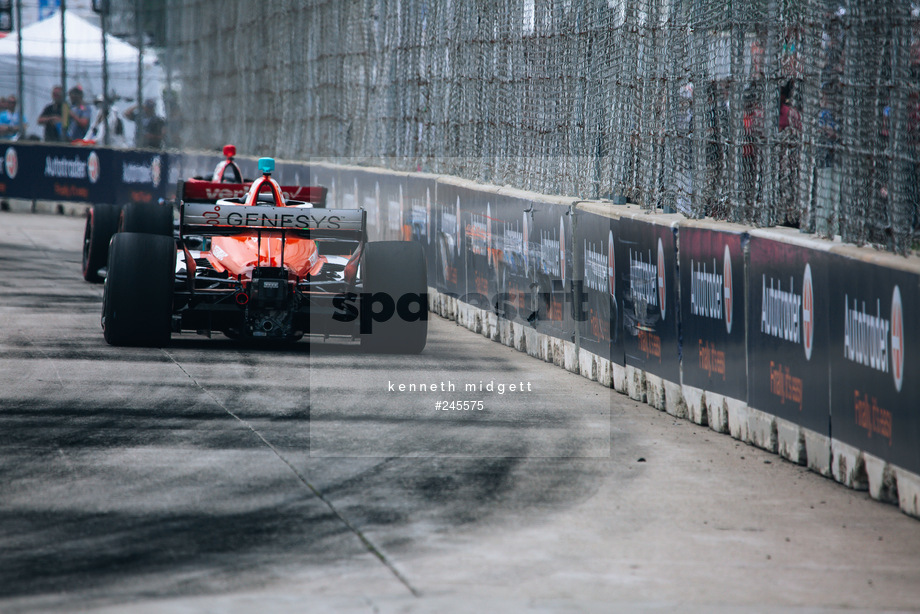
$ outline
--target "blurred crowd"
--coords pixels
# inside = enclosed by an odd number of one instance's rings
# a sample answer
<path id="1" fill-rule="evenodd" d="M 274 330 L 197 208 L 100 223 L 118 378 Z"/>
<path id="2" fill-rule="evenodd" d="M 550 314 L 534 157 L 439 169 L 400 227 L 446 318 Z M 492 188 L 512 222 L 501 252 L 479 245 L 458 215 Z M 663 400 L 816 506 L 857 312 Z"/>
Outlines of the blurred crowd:
<path id="1" fill-rule="evenodd" d="M 84 91 L 78 84 L 69 90 L 65 99 L 63 86 L 55 86 L 51 92 L 51 102 L 45 106 L 35 121 L 41 136 L 25 137 L 27 122 L 16 110 L 18 101 L 14 95 L 0 98 L 0 140 L 16 140 L 20 138 L 55 143 L 94 144 L 116 147 L 132 147 L 159 149 L 163 147 L 166 133 L 166 122 L 157 112 L 156 100 L 150 99 L 121 111 L 111 101 L 99 96 L 91 104 L 84 100 Z M 125 120 L 135 124 L 135 139 L 130 143 L 126 137 Z"/>

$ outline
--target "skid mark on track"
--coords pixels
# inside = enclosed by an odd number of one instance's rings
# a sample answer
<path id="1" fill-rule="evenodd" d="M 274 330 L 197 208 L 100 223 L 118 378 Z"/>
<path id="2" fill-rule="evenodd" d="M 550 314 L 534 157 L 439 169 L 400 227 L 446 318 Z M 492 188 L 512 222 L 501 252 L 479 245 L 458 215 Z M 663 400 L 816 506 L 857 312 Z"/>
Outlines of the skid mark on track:
<path id="1" fill-rule="evenodd" d="M 47 352 L 39 346 L 31 336 L 24 334 L 25 342 L 20 345 L 25 348 L 32 349 L 43 357 L 39 362 L 47 362 L 51 367 L 56 379 L 58 385 L 61 389 L 65 389 L 66 387 L 60 371 L 58 368 L 56 360 Z M 24 375 L 20 381 L 27 378 L 30 379 L 35 377 L 35 372 L 31 371 Z"/>
<path id="2" fill-rule="evenodd" d="M 413 596 L 417 597 L 421 594 L 396 567 L 382 551 L 361 530 L 348 520 L 322 492 L 308 480 L 306 476 L 293 465 L 289 460 L 250 423 L 238 415 L 219 400 L 182 366 L 171 353 L 164 349 L 162 351 L 191 381 L 197 388 L 205 394 L 218 406 L 248 429 L 283 462 L 306 488 L 326 505 L 334 516 L 350 531 L 357 537 L 367 550 L 377 558 L 410 592 Z"/>

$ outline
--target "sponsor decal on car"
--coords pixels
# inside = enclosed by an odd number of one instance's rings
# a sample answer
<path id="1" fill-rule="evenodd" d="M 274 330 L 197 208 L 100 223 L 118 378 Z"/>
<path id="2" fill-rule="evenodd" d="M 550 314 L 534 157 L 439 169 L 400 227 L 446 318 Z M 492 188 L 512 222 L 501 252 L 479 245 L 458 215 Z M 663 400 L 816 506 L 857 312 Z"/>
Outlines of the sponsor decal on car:
<path id="1" fill-rule="evenodd" d="M 255 227 L 269 229 L 360 230 L 362 217 L 360 210 L 330 210 L 292 209 L 284 207 L 185 203 L 182 222 L 188 226 L 219 227 Z"/>

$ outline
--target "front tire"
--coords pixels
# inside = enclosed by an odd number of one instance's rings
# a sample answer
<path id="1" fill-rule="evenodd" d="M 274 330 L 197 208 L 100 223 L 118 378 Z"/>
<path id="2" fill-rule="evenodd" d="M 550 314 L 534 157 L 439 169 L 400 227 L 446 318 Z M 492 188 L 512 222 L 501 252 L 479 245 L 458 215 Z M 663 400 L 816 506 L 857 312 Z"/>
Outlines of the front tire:
<path id="1" fill-rule="evenodd" d="M 119 221 L 120 206 L 108 204 L 95 204 L 87 212 L 83 245 L 82 268 L 83 277 L 87 282 L 100 283 L 104 278 L 99 274 L 99 270 L 107 264 L 109 243 L 117 229 Z"/>
<path id="2" fill-rule="evenodd" d="M 397 308 L 392 315 L 383 321 L 373 321 L 371 332 L 361 332 L 361 347 L 373 353 L 414 354 L 421 353 L 427 343 L 428 314 L 427 291 L 427 267 L 424 251 L 420 243 L 399 241 L 379 241 L 365 244 L 362 267 L 363 292 L 372 295 L 382 293 L 389 296 L 395 307 L 402 300 L 411 303 L 412 313 L 402 315 Z"/>
<path id="3" fill-rule="evenodd" d="M 171 333 L 176 251 L 174 238 L 140 233 L 117 233 L 112 239 L 103 299 L 102 325 L 105 339 L 110 345 L 160 347 L 169 343 Z"/>

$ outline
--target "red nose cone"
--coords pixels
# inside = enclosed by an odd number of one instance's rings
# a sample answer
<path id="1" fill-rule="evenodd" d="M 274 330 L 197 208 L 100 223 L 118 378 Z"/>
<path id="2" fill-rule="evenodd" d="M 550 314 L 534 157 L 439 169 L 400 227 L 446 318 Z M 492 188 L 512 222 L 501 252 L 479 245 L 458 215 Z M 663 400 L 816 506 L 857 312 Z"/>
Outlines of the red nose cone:
<path id="1" fill-rule="evenodd" d="M 234 145 L 228 144 L 223 147 L 223 155 L 226 157 L 231 157 L 236 155 L 236 149 Z"/>

